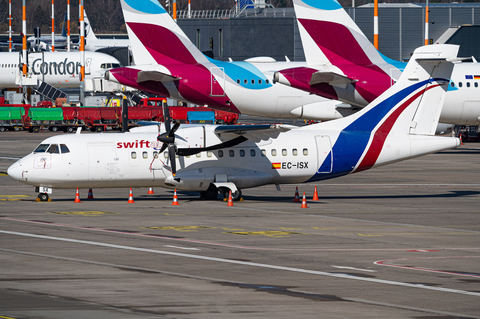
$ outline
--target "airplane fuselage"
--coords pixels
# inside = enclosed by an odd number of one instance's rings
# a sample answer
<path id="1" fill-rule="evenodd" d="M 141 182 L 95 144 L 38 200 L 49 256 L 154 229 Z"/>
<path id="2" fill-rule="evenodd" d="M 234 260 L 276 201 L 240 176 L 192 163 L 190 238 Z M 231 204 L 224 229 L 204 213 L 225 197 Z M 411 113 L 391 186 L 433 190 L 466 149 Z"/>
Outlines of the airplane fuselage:
<path id="1" fill-rule="evenodd" d="M 48 83 L 56 87 L 77 87 L 81 84 L 79 76 L 81 63 L 80 58 L 80 53 L 76 52 L 44 52 L 42 53 L 32 53 L 28 54 L 29 74 L 37 77 L 37 79 Z M 120 66 L 120 62 L 115 58 L 109 55 L 95 52 L 85 52 L 85 79 L 102 78 L 107 68 L 116 67 Z M 0 88 L 5 88 L 16 87 L 15 83 L 16 78 L 19 73 L 20 56 L 18 52 L 6 52 L 0 54 L 1 61 L 0 64 L 1 73 L 0 74 Z"/>

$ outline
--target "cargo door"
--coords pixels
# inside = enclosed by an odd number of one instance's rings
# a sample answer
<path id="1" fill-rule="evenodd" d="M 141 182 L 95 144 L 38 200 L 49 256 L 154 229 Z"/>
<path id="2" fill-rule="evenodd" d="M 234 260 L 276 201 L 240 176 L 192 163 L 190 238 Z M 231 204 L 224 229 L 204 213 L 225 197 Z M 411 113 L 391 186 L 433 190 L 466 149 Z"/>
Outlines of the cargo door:
<path id="1" fill-rule="evenodd" d="M 328 174 L 332 172 L 333 162 L 333 152 L 329 136 L 325 135 L 321 135 L 319 136 L 315 136 L 317 146 L 318 162 L 318 173 Z"/>
<path id="2" fill-rule="evenodd" d="M 92 181 L 109 181 L 116 180 L 117 172 L 117 162 L 118 160 L 116 152 L 116 147 L 114 143 L 98 142 L 92 142 L 87 144 L 88 158 L 88 179 Z"/>
<path id="3" fill-rule="evenodd" d="M 210 68 L 211 74 L 211 96 L 225 96 L 225 90 L 224 92 L 225 82 L 225 77 L 224 68 L 220 67 L 212 67 Z"/>

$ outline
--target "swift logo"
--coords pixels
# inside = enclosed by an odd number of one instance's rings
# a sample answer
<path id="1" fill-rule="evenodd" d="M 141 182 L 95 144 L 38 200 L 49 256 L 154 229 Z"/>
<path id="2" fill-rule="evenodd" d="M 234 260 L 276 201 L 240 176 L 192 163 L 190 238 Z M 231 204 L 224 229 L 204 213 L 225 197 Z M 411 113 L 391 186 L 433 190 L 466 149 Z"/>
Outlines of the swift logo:
<path id="1" fill-rule="evenodd" d="M 155 147 L 158 142 L 154 142 L 143 140 L 134 140 L 136 141 L 122 142 L 117 142 L 117 149 L 122 148 L 155 148 Z"/>

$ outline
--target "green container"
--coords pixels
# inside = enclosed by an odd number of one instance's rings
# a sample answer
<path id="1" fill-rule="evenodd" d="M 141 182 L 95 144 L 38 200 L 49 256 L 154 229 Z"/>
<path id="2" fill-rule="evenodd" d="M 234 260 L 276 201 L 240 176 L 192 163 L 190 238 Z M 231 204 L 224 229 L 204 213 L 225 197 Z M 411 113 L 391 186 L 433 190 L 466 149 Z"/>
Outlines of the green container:
<path id="1" fill-rule="evenodd" d="M 24 111 L 23 107 L 0 107 L 0 120 L 20 120 L 22 115 L 24 115 L 25 111 Z"/>
<path id="2" fill-rule="evenodd" d="M 63 121 L 63 110 L 60 108 L 30 108 L 29 111 L 29 117 L 34 121 L 46 121 L 44 120 L 53 121 Z"/>

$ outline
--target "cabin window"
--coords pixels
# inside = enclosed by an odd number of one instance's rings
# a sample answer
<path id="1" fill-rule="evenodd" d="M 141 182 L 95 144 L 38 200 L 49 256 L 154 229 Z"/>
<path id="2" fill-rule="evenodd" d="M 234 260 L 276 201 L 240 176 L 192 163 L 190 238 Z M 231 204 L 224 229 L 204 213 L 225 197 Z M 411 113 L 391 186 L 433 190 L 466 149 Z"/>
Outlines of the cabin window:
<path id="1" fill-rule="evenodd" d="M 201 158 L 201 153 L 197 153 L 196 156 L 197 158 Z"/>
<path id="2" fill-rule="evenodd" d="M 218 156 L 219 158 L 223 157 L 223 150 L 219 150 L 218 152 Z"/>
<path id="3" fill-rule="evenodd" d="M 240 79 L 238 79 L 236 80 L 237 84 L 240 84 Z"/>
<path id="4" fill-rule="evenodd" d="M 274 156 L 278 155 L 277 154 L 277 153 L 276 149 L 272 149 L 271 151 L 271 155 Z"/>
<path id="5" fill-rule="evenodd" d="M 470 82 L 467 82 L 466 85 L 468 87 L 470 87 Z"/>
<path id="6" fill-rule="evenodd" d="M 269 80 L 268 79 L 265 81 L 267 85 L 268 83 L 269 85 Z"/>
<path id="7" fill-rule="evenodd" d="M 282 154 L 283 156 L 287 156 L 287 150 L 286 149 L 282 149 Z"/>
<path id="8" fill-rule="evenodd" d="M 136 152 L 131 152 L 131 157 L 132 159 L 136 159 L 137 157 L 137 156 Z"/>
<path id="9" fill-rule="evenodd" d="M 477 89 L 478 86 L 478 83 L 476 82 L 475 81 L 474 85 Z"/>
<path id="10" fill-rule="evenodd" d="M 239 151 L 240 158 L 241 157 L 245 157 L 245 152 L 243 149 Z"/>
<path id="11" fill-rule="evenodd" d="M 253 78 L 251 81 L 251 84 L 255 84 L 255 80 Z"/>
<path id="12" fill-rule="evenodd" d="M 261 156 L 265 157 L 266 155 L 266 151 L 267 150 L 263 149 L 261 151 Z"/>
<path id="13" fill-rule="evenodd" d="M 234 157 L 235 153 L 234 155 L 234 150 L 229 150 L 229 155 L 230 157 Z"/>
<path id="14" fill-rule="evenodd" d="M 168 157 L 168 151 L 165 151 L 164 154 L 164 158 L 167 159 Z"/>
<path id="15" fill-rule="evenodd" d="M 52 154 L 58 154 L 60 153 L 59 148 L 57 144 L 52 144 L 49 149 L 48 152 Z"/>
<path id="16" fill-rule="evenodd" d="M 293 156 L 297 156 L 298 154 L 298 150 L 297 149 L 293 149 L 292 152 Z"/>
<path id="17" fill-rule="evenodd" d="M 303 149 L 303 154 L 304 156 L 308 156 L 308 149 L 306 148 Z"/>
<path id="18" fill-rule="evenodd" d="M 68 153 L 70 152 L 68 148 L 65 144 L 60 144 L 61 153 L 63 154 Z"/>
<path id="19" fill-rule="evenodd" d="M 213 153 L 211 151 L 207 151 L 207 157 L 210 158 L 212 157 Z"/>
<path id="20" fill-rule="evenodd" d="M 455 87 L 455 83 L 453 82 L 451 82 L 451 86 L 452 88 Z"/>
<path id="21" fill-rule="evenodd" d="M 46 152 L 46 151 L 50 145 L 51 144 L 40 144 L 34 151 L 34 153 L 42 153 Z"/>
<path id="22" fill-rule="evenodd" d="M 158 157 L 158 152 L 154 151 L 153 154 L 153 156 L 156 160 Z"/>
<path id="23" fill-rule="evenodd" d="M 148 157 L 148 153 L 145 151 L 143 152 L 142 153 L 142 157 L 145 159 L 149 158 Z"/>
<path id="24" fill-rule="evenodd" d="M 462 87 L 463 83 L 462 85 L 462 82 L 459 82 L 458 85 L 460 87 Z"/>
<path id="25" fill-rule="evenodd" d="M 246 79 L 244 79 L 244 84 L 247 84 L 248 82 L 248 80 Z"/>
<path id="26" fill-rule="evenodd" d="M 256 154 L 255 150 L 251 149 L 253 150 L 250 150 L 250 153 L 251 157 L 255 157 L 256 155 Z"/>
<path id="27" fill-rule="evenodd" d="M 260 78 L 258 81 L 259 84 L 262 84 L 262 80 Z"/>

